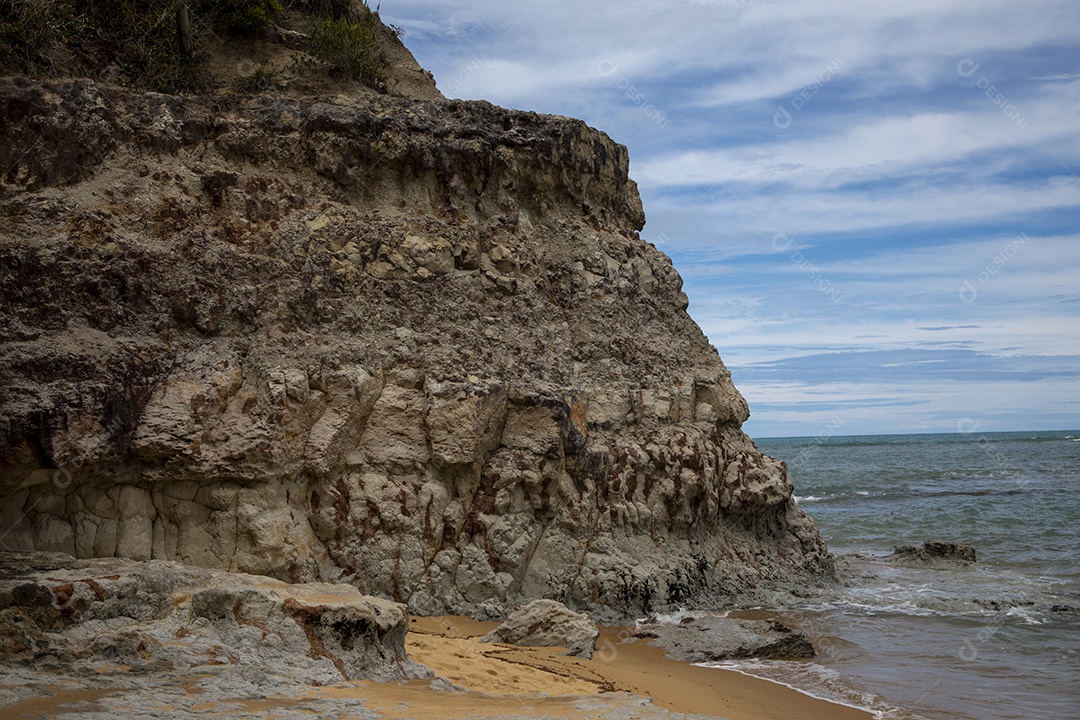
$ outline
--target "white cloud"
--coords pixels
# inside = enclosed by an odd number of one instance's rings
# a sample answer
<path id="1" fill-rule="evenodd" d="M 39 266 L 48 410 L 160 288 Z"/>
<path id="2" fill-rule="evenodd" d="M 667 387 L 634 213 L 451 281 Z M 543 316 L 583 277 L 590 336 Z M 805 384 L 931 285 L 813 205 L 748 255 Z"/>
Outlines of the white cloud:
<path id="1" fill-rule="evenodd" d="M 964 223 L 997 221 L 1019 231 L 1016 218 L 1058 209 L 1063 211 L 1080 205 L 1080 183 L 1069 176 L 1010 183 L 965 183 L 962 178 L 952 183 L 913 182 L 901 187 L 850 190 L 845 192 L 781 190 L 763 193 L 731 185 L 718 186 L 697 200 L 681 197 L 645 205 L 650 220 L 660 212 L 673 215 L 678 202 L 693 203 L 692 220 L 709 217 L 713 227 L 745 237 L 768 238 L 779 231 L 794 236 L 807 233 L 837 233 L 902 228 L 908 226 L 956 225 Z M 712 239 L 696 235 L 696 228 L 689 222 L 684 230 L 678 222 L 661 230 L 676 244 L 685 238 L 688 244 L 709 244 Z M 704 221 L 698 227 L 710 225 Z"/>
<path id="2" fill-rule="evenodd" d="M 846 432 L 949 428 L 959 409 L 1021 424 L 1080 422 L 1077 379 L 940 382 L 925 381 L 959 369 L 947 354 L 924 355 L 914 368 L 895 361 L 883 382 L 739 381 L 739 367 L 832 351 L 842 365 L 843 351 L 969 349 L 983 357 L 1076 355 L 1080 324 L 1080 244 L 1075 221 L 1080 200 L 1080 66 L 1072 49 L 1080 29 L 1080 6 L 1073 0 L 1032 0 L 1021 11 L 1012 0 L 984 0 L 976 5 L 925 0 L 690 0 L 679 3 L 587 3 L 552 0 L 459 3 L 442 0 L 386 0 L 382 17 L 407 28 L 406 41 L 448 94 L 522 108 L 581 116 L 629 146 L 650 222 L 644 235 L 672 255 L 687 281 L 692 314 L 736 371 L 735 379 L 754 406 L 766 408 L 747 426 L 804 435 L 835 416 L 818 406 L 848 402 Z M 633 84 L 669 122 L 659 127 L 619 85 Z M 1021 231 L 1030 239 L 998 267 L 994 260 Z M 798 109 L 798 93 L 816 80 L 826 82 Z M 788 257 L 797 250 L 814 265 L 815 278 Z M 787 128 L 773 124 L 778 103 L 792 115 Z M 770 242 L 777 232 L 794 239 L 784 254 Z M 958 296 L 965 281 L 978 292 L 972 303 Z M 818 284 L 824 278 L 841 298 L 829 297 Z"/>
<path id="3" fill-rule="evenodd" d="M 1045 100 L 1035 106 L 1022 129 L 988 100 L 985 108 L 977 111 L 953 112 L 931 112 L 876 118 L 836 118 L 826 134 L 811 138 L 771 141 L 765 138 L 749 146 L 702 151 L 690 151 L 652 158 L 635 165 L 636 178 L 644 186 L 668 187 L 716 183 L 751 183 L 759 185 L 782 182 L 809 188 L 836 188 L 846 183 L 897 178 L 913 173 L 932 176 L 941 169 L 972 156 L 990 153 L 1006 153 L 1021 148 L 1036 152 L 1046 163 L 1055 156 L 1042 145 L 1075 136 L 1076 118 L 1063 116 Z M 1080 172 L 1080 148 L 1068 142 L 1057 155 Z"/>
<path id="4" fill-rule="evenodd" d="M 808 385 L 766 386 L 740 381 L 736 370 L 734 378 L 750 407 L 751 419 L 744 427 L 751 436 L 766 437 L 892 433 L 900 426 L 911 432 L 937 432 L 950 433 L 970 429 L 975 422 L 979 432 L 1015 430 L 1019 427 L 1030 429 L 1075 429 L 1075 420 L 1080 407 L 1067 399 L 1080 397 L 1080 381 L 1055 379 L 1036 382 L 1002 381 L 994 383 L 991 391 L 982 383 L 940 383 L 927 392 L 918 383 L 911 383 L 898 394 L 894 385 L 875 388 L 877 394 L 867 394 L 867 387 L 862 385 L 843 387 L 829 385 L 826 398 L 815 392 L 817 387 Z M 913 397 L 917 401 L 908 406 L 878 404 L 874 400 L 899 396 Z"/>

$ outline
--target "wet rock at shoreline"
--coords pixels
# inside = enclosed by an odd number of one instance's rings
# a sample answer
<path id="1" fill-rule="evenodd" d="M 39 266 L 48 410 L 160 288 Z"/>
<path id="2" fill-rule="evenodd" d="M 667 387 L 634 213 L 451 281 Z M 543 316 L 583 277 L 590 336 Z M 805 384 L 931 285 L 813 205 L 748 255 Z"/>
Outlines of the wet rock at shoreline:
<path id="1" fill-rule="evenodd" d="M 915 564 L 929 566 L 969 565 L 976 563 L 976 549 L 968 542 L 953 542 L 925 541 L 920 549 L 911 545 L 899 545 L 895 546 L 893 555 L 888 557 L 889 561 L 905 564 Z"/>
<path id="2" fill-rule="evenodd" d="M 717 617 L 686 617 L 679 624 L 657 623 L 638 623 L 639 637 L 648 637 L 651 645 L 662 647 L 671 659 L 695 663 L 742 659 L 799 659 L 815 657 L 815 651 L 811 642 L 804 634 L 778 622 Z"/>

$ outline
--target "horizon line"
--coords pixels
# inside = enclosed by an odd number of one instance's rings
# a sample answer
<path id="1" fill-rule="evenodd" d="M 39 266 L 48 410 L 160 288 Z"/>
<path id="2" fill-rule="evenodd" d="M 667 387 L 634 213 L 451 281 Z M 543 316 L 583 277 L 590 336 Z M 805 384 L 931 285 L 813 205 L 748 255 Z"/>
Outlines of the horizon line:
<path id="1" fill-rule="evenodd" d="M 833 439 L 846 438 L 873 437 L 892 437 L 916 435 L 954 435 L 969 436 L 1015 434 L 1020 433 L 1066 433 L 1071 432 L 1080 433 L 1080 428 L 1065 428 L 1061 429 L 1030 429 L 979 431 L 962 432 L 958 430 L 948 431 L 921 431 L 899 432 L 859 433 L 841 435 L 837 434 L 824 436 L 818 435 L 756 435 L 750 436 L 752 440 L 798 440 L 805 439 L 826 442 Z"/>

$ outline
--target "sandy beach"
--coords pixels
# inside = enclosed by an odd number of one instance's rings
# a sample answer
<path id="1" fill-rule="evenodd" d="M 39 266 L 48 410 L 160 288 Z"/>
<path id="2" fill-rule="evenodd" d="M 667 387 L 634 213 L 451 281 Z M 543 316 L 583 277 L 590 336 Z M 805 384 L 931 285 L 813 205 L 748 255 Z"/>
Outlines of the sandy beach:
<path id="1" fill-rule="evenodd" d="M 407 648 L 410 656 L 456 685 L 468 688 L 469 692 L 433 691 L 427 682 L 385 684 L 365 683 L 372 709 L 393 718 L 485 717 L 509 715 L 581 718 L 584 708 L 573 701 L 583 699 L 602 701 L 594 706 L 596 714 L 601 714 L 605 697 L 624 698 L 625 694 L 652 699 L 653 706 L 677 713 L 692 713 L 741 720 L 826 720 L 865 720 L 871 714 L 814 698 L 787 687 L 726 670 L 698 667 L 667 659 L 662 650 L 631 636 L 632 630 L 604 627 L 592 660 L 562 656 L 562 648 L 527 648 L 478 643 L 479 638 L 497 625 L 464 618 L 446 616 L 412 619 Z"/>
<path id="2" fill-rule="evenodd" d="M 332 709 L 335 717 L 345 720 L 376 717 L 397 720 L 432 720 L 448 718 L 543 718 L 572 720 L 629 718 L 658 720 L 691 715 L 698 720 L 714 717 L 735 720 L 869 720 L 869 713 L 814 698 L 782 685 L 724 670 L 700 667 L 667 659 L 661 649 L 649 646 L 647 640 L 631 638 L 631 628 L 603 628 L 592 660 L 561 655 L 563 648 L 532 648 L 480 643 L 478 639 L 498 624 L 451 616 L 413 618 L 406 645 L 411 658 L 432 668 L 438 679 L 403 682 L 354 681 L 302 688 L 256 698 L 208 696 L 199 686 L 200 675 L 180 685 L 168 683 L 156 699 L 122 689 L 77 690 L 61 685 L 48 688 L 49 696 L 28 699 L 4 709 L 4 717 L 13 720 L 37 720 L 48 717 L 103 713 L 111 698 L 113 710 L 135 706 L 163 717 L 196 715 L 206 718 L 244 718 L 321 717 Z"/>

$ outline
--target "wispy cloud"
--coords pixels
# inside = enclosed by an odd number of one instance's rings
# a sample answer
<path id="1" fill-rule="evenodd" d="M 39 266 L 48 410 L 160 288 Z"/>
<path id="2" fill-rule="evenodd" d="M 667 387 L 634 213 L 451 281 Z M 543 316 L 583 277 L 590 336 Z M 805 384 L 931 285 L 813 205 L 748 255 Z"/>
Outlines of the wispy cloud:
<path id="1" fill-rule="evenodd" d="M 406 29 L 405 41 L 450 95 L 584 118 L 628 146 L 650 222 L 642 235 L 670 254 L 685 278 L 691 313 L 727 361 L 754 414 L 747 428 L 766 435 L 807 434 L 839 418 L 845 432 L 948 430 L 958 417 L 979 415 L 988 429 L 1080 426 L 1080 61 L 1074 46 L 1080 30 L 1080 6 L 1072 0 L 1034 0 L 1023 7 L 1001 0 L 968 5 L 927 0 L 697 0 L 669 5 L 632 0 L 617 5 L 556 0 L 460 3 L 443 0 L 386 0 L 382 16 Z"/>

